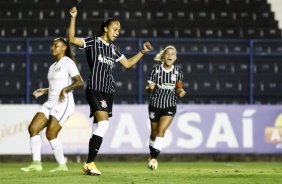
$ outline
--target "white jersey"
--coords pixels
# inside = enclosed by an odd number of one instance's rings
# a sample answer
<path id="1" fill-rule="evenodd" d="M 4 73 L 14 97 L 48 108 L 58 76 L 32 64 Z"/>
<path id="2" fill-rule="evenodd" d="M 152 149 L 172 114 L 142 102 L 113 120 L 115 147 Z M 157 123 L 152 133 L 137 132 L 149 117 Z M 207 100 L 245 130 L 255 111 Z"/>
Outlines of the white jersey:
<path id="1" fill-rule="evenodd" d="M 59 100 L 59 96 L 63 88 L 72 84 L 72 77 L 73 77 L 80 74 L 76 65 L 73 60 L 66 56 L 62 58 L 57 62 L 56 62 L 50 66 L 47 77 L 49 82 L 48 100 Z M 73 93 L 74 92 L 71 91 L 67 92 L 66 97 L 68 99 L 73 99 Z"/>

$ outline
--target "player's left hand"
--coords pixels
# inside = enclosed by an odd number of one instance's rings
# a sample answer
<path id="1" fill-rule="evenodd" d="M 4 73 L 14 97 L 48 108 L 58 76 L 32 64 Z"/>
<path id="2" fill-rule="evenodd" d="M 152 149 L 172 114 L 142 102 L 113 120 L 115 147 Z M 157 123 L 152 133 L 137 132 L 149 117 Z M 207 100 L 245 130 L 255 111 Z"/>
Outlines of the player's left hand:
<path id="1" fill-rule="evenodd" d="M 65 98 L 65 90 L 63 88 L 60 94 L 59 99 L 60 102 L 64 102 Z"/>
<path id="2" fill-rule="evenodd" d="M 144 52 L 142 53 L 145 53 L 151 50 L 152 48 L 150 43 L 149 42 L 145 42 L 143 45 L 142 51 Z"/>
<path id="3" fill-rule="evenodd" d="M 185 96 L 186 92 L 182 89 L 179 94 L 179 97 L 181 97 Z"/>

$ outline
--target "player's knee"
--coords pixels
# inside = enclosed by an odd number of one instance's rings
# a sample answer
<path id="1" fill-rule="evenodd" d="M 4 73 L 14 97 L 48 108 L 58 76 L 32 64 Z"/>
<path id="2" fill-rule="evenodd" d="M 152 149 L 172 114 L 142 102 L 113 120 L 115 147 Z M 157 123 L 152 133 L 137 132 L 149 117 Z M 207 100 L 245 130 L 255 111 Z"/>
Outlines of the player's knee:
<path id="1" fill-rule="evenodd" d="M 46 136 L 46 137 L 48 140 L 52 140 L 56 138 L 57 136 L 55 132 L 46 130 L 46 134 L 45 132 Z"/>
<path id="2" fill-rule="evenodd" d="M 159 130 L 158 129 L 157 136 L 160 137 L 164 137 L 165 133 L 166 130 L 161 130 L 163 129 Z"/>
<path id="3" fill-rule="evenodd" d="M 35 126 L 30 125 L 28 128 L 28 131 L 31 137 L 36 136 L 34 135 L 38 135 L 39 131 L 37 127 Z"/>

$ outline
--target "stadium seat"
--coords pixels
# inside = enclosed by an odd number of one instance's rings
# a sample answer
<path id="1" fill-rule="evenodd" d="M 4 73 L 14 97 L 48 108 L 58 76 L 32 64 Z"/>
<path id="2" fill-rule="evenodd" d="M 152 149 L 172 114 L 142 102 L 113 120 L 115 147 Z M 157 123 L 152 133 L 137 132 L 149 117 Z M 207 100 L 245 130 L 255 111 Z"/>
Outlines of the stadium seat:
<path id="1" fill-rule="evenodd" d="M 222 22 L 221 24 L 224 28 L 224 24 L 222 23 L 229 21 L 234 21 L 235 17 L 233 12 L 225 11 L 214 11 L 213 13 L 214 19 L 213 17 L 214 21 L 218 22 L 218 21 Z"/>
<path id="2" fill-rule="evenodd" d="M 282 34 L 280 29 L 274 28 L 260 28 L 260 30 L 262 38 L 270 39 L 275 38 L 281 38 Z"/>
<path id="3" fill-rule="evenodd" d="M 142 28 L 138 29 L 132 29 L 132 35 L 133 35 L 132 37 L 140 38 L 144 38 L 146 37 L 148 38 L 157 37 L 157 32 L 155 28 Z"/>
<path id="4" fill-rule="evenodd" d="M 185 22 L 187 20 L 191 19 L 191 15 L 188 11 L 184 11 L 185 10 L 181 11 L 172 11 L 171 14 L 171 19 L 174 20 L 180 20 Z"/>
<path id="5" fill-rule="evenodd" d="M 250 38 L 248 39 L 255 38 L 262 38 L 263 36 L 261 33 L 260 29 L 250 28 L 243 28 L 242 31 L 243 36 L 241 37 L 246 38 Z"/>
<path id="6" fill-rule="evenodd" d="M 178 37 L 181 38 L 199 38 L 200 36 L 200 32 L 198 28 L 181 28 L 177 29 L 178 31 Z"/>
<path id="7" fill-rule="evenodd" d="M 75 31 L 75 36 L 80 37 L 84 37 L 93 36 L 97 33 L 95 31 L 94 33 L 91 27 L 78 27 Z"/>
<path id="8" fill-rule="evenodd" d="M 19 11 L 19 19 L 28 20 L 40 19 L 40 20 L 44 17 L 42 17 L 43 15 L 41 10 L 35 9 L 29 9 L 25 10 L 26 9 Z"/>
<path id="9" fill-rule="evenodd" d="M 165 28 L 157 30 L 157 37 L 166 38 L 175 38 L 177 37 L 176 30 L 173 28 Z"/>
<path id="10" fill-rule="evenodd" d="M 121 52 L 130 52 L 134 51 L 134 52 L 138 49 L 138 45 L 137 42 L 133 42 L 129 40 L 130 41 L 122 40 L 117 40 L 116 43 L 118 46 Z"/>
<path id="11" fill-rule="evenodd" d="M 228 38 L 232 39 L 237 38 L 242 38 L 243 36 L 242 30 L 239 28 L 222 28 L 220 31 L 220 37 L 223 38 Z"/>
<path id="12" fill-rule="evenodd" d="M 17 41 L 10 41 L 7 43 L 8 42 L 4 42 L 0 43 L 0 52 L 8 52 L 6 53 L 15 52 L 25 52 L 26 50 L 26 43 Z"/>
<path id="13" fill-rule="evenodd" d="M 102 19 L 102 20 L 106 18 L 106 12 L 105 10 L 97 9 L 94 10 L 84 9 L 82 13 L 82 18 L 83 20 L 92 19 Z"/>
<path id="14" fill-rule="evenodd" d="M 115 18 L 119 20 L 122 19 L 129 19 L 129 12 L 125 11 L 120 11 L 114 10 L 112 11 L 107 11 L 106 14 L 106 18 Z"/>
<path id="15" fill-rule="evenodd" d="M 129 13 L 129 19 L 132 20 L 136 20 L 134 21 L 141 20 L 149 20 L 149 13 L 145 11 L 135 10 L 131 10 Z"/>
<path id="16" fill-rule="evenodd" d="M 1 15 L 0 13 L 0 18 L 3 19 L 19 19 L 20 17 L 19 11 L 18 10 L 14 10 L 8 9 L 10 10 L 2 10 Z"/>
<path id="17" fill-rule="evenodd" d="M 162 11 L 158 10 L 156 11 L 151 11 L 149 15 L 150 15 L 150 16 L 149 20 L 156 21 L 164 20 L 166 21 L 171 20 L 171 13 L 167 11 Z"/>
<path id="18" fill-rule="evenodd" d="M 220 30 L 216 28 L 206 28 L 208 29 L 201 28 L 200 30 L 199 28 L 200 37 L 203 38 L 219 38 L 220 36 Z"/>
<path id="19" fill-rule="evenodd" d="M 1 31 L 1 36 L 4 37 L 22 37 L 24 36 L 24 32 L 25 28 L 21 27 L 13 27 L 9 28 L 2 28 Z"/>
<path id="20" fill-rule="evenodd" d="M 42 27 L 36 28 L 26 27 L 24 30 L 24 36 L 27 37 L 48 37 L 48 29 L 43 27 L 42 29 Z"/>

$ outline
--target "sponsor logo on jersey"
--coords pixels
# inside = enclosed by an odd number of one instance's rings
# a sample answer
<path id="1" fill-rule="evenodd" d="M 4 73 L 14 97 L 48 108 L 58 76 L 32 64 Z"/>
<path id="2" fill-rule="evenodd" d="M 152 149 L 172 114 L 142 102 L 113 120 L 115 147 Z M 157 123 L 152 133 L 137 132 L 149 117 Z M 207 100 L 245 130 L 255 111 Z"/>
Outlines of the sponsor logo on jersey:
<path id="1" fill-rule="evenodd" d="M 158 88 L 162 89 L 173 90 L 175 89 L 175 84 L 168 83 L 165 83 L 161 84 L 157 84 Z"/>
<path id="2" fill-rule="evenodd" d="M 107 65 L 113 66 L 114 63 L 113 59 L 105 57 L 101 57 L 103 56 L 101 55 L 98 56 L 98 61 L 102 63 L 109 64 Z"/>

